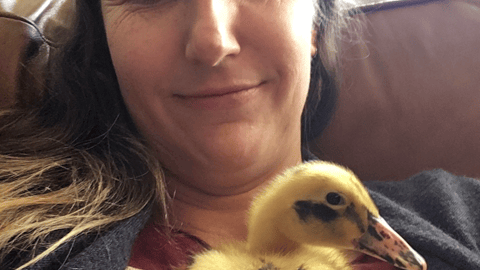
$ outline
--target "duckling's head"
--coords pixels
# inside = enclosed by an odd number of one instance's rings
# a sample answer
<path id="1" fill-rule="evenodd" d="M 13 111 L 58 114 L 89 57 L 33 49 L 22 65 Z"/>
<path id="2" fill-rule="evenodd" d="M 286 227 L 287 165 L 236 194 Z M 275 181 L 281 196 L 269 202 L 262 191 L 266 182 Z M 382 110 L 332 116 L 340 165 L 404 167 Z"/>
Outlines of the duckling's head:
<path id="1" fill-rule="evenodd" d="M 258 249 L 262 246 L 272 249 L 278 248 L 282 250 L 289 251 L 303 244 L 348 249 L 356 249 L 388 261 L 399 267 L 404 266 L 406 258 L 398 258 L 398 252 L 392 254 L 392 250 L 399 247 L 392 247 L 389 240 L 381 235 L 386 232 L 385 225 L 393 232 L 388 236 L 398 237 L 401 244 L 407 246 L 400 253 L 413 251 L 413 257 L 419 257 L 419 266 L 410 269 L 425 269 L 423 258 L 411 249 L 406 242 L 387 225 L 380 216 L 377 208 L 363 185 L 353 172 L 341 166 L 332 163 L 316 161 L 302 164 L 288 170 L 281 175 L 266 188 L 263 194 L 255 199 L 250 212 L 248 245 L 254 249 Z"/>
<path id="2" fill-rule="evenodd" d="M 360 238 L 368 229 L 368 215 L 379 216 L 378 210 L 366 190 L 358 179 L 350 170 L 331 163 L 323 162 L 309 162 L 294 167 L 286 171 L 281 175 L 254 201 L 251 211 L 252 222 L 268 219 L 275 220 L 276 228 L 288 238 L 296 242 L 344 248 L 352 248 L 352 238 Z"/>

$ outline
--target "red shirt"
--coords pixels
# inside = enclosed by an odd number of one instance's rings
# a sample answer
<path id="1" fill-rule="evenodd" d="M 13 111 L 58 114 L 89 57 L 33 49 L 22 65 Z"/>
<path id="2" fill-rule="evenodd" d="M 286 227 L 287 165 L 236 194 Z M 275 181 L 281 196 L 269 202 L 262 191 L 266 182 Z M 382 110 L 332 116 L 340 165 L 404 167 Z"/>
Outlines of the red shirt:
<path id="1" fill-rule="evenodd" d="M 139 234 L 133 246 L 132 253 L 128 266 L 146 270 L 168 270 L 188 265 L 191 260 L 191 255 L 195 254 L 208 248 L 207 244 L 196 237 L 181 231 L 172 231 L 167 234 L 164 227 L 157 226 L 150 221 L 143 230 Z M 388 263 L 366 255 L 361 255 L 351 263 L 354 270 L 396 270 L 397 268 Z"/>

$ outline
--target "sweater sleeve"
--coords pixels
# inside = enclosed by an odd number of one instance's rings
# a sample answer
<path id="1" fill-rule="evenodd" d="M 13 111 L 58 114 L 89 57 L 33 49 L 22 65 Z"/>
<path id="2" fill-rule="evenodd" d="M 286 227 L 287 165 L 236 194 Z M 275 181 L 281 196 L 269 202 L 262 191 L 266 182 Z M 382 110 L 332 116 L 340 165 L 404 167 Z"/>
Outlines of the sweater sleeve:
<path id="1" fill-rule="evenodd" d="M 448 270 L 452 269 L 471 270 L 480 270 L 480 180 L 453 175 L 442 170 L 432 170 L 434 171 L 423 172 L 404 181 L 396 182 L 364 182 L 377 205 L 383 218 L 415 249 L 426 259 L 429 270 Z"/>
<path id="2" fill-rule="evenodd" d="M 35 264 L 26 268 L 26 270 L 52 270 L 56 269 L 75 270 L 124 270 L 127 266 L 133 244 L 138 233 L 145 225 L 151 214 L 151 207 L 147 206 L 141 212 L 134 216 L 120 222 L 105 232 L 79 236 L 77 239 L 68 242 Z M 9 269 L 14 269 L 20 265 L 9 267 L 2 267 L 5 265 L 0 265 L 0 270 Z"/>

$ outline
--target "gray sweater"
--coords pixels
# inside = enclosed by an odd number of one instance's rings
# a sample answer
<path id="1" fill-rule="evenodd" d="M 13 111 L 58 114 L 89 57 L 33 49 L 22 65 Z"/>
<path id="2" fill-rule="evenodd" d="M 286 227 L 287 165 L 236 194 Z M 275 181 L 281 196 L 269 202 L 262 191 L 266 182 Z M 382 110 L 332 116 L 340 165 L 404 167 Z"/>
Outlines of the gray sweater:
<path id="1" fill-rule="evenodd" d="M 447 270 L 451 269 L 472 270 L 480 270 L 480 180 L 457 176 L 453 175 L 441 170 L 436 170 L 421 173 L 402 182 L 369 182 L 365 183 L 385 220 L 417 250 L 427 261 L 429 270 Z M 150 215 L 150 210 L 146 209 L 139 214 L 118 224 L 114 227 L 100 235 L 82 237 L 63 246 L 51 255 L 28 269 L 86 269 L 90 270 L 125 269 L 129 260 L 131 248 L 138 232 L 142 229 Z"/>

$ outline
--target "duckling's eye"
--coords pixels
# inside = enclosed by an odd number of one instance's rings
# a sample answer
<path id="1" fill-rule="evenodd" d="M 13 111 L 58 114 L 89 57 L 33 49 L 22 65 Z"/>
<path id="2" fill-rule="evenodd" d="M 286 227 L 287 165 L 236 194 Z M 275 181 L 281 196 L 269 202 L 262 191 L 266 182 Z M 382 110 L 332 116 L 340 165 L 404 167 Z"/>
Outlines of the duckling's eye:
<path id="1" fill-rule="evenodd" d="M 331 205 L 341 205 L 345 204 L 345 201 L 343 197 L 339 194 L 335 192 L 331 192 L 326 195 L 326 201 Z"/>

